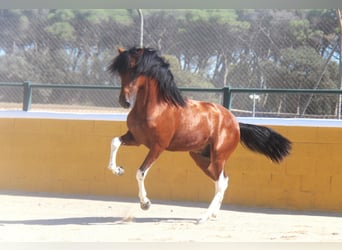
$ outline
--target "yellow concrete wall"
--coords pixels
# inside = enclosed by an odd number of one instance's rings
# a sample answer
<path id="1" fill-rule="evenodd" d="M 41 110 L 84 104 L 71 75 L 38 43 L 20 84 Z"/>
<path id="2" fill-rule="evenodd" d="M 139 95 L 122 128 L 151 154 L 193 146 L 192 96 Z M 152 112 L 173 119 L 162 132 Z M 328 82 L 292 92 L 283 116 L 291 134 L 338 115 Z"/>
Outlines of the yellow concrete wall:
<path id="1" fill-rule="evenodd" d="M 110 143 L 113 136 L 123 134 L 126 130 L 125 122 L 88 120 L 38 119 L 0 118 L 0 190 L 14 190 L 77 194 L 84 194 L 137 197 L 136 171 L 148 151 L 143 147 L 121 147 L 118 153 L 118 163 L 126 169 L 126 175 L 119 177 L 113 175 L 107 168 L 109 157 Z M 248 151 L 240 146 L 227 163 L 226 169 L 230 178 L 229 187 L 225 197 L 224 203 L 254 206 L 307 210 L 342 211 L 342 128 L 303 127 L 289 126 L 273 126 L 273 128 L 293 141 L 293 152 L 284 162 L 278 165 L 274 164 L 262 156 Z M 170 200 L 209 201 L 213 198 L 214 186 L 211 180 L 203 174 L 186 153 L 178 153 L 164 152 L 152 168 L 146 179 L 146 187 L 151 200 L 159 199 Z"/>

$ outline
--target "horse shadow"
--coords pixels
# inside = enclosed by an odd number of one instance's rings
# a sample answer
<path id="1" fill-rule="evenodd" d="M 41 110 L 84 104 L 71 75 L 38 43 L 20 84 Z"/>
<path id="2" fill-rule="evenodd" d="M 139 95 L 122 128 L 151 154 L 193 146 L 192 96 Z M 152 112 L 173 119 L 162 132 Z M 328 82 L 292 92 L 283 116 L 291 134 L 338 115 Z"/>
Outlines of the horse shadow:
<path id="1" fill-rule="evenodd" d="M 11 225 L 27 225 L 50 226 L 77 225 L 124 225 L 132 223 L 175 223 L 198 224 L 198 218 L 164 217 L 99 217 L 80 217 L 58 218 L 35 219 L 9 220 L 0 220 L 0 226 Z M 342 213 L 336 212 L 337 213 L 328 212 L 310 211 L 312 212 L 304 211 L 294 211 L 277 209 L 257 208 L 243 207 L 239 206 L 227 205 L 223 205 L 221 210 L 232 211 L 250 213 L 269 214 L 282 215 L 294 215 L 292 216 L 301 215 L 315 216 L 336 217 L 342 217 Z"/>
<path id="2" fill-rule="evenodd" d="M 42 219 L 20 220 L 0 220 L 0 226 L 9 225 L 33 225 L 46 226 L 81 225 L 102 225 L 106 224 L 111 225 L 122 225 L 132 223 L 177 223 L 181 222 L 186 223 L 192 223 L 196 224 L 197 220 L 193 218 L 161 218 L 149 217 L 145 218 L 129 217 L 72 217 L 68 218 L 62 218 Z"/>

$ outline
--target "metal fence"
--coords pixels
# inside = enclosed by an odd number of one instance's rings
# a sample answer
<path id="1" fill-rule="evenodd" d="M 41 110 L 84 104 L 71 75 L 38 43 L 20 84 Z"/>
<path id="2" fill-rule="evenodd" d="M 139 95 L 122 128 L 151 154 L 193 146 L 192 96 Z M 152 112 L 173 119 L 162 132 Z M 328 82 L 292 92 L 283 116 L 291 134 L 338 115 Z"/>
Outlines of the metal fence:
<path id="1" fill-rule="evenodd" d="M 23 90 L 23 81 L 31 82 L 26 89 L 31 91 L 32 109 L 66 109 L 76 107 L 77 111 L 90 110 L 110 110 L 114 107 L 118 107 L 117 99 L 119 82 L 106 71 L 107 66 L 116 54 L 117 47 L 128 47 L 143 43 L 144 46 L 157 48 L 170 64 L 178 85 L 188 97 L 203 100 L 226 104 L 228 92 L 230 107 L 237 115 L 244 116 L 312 117 L 331 118 L 340 118 L 341 110 L 341 96 L 339 91 L 342 87 L 341 32 L 339 11 L 332 9 L 298 10 L 293 9 L 281 10 L 264 9 L 252 10 L 232 10 L 228 9 L 216 10 L 128 10 L 70 10 L 66 9 L 12 10 L 0 9 L 0 27 L 2 34 L 0 41 L 0 109 L 22 108 L 23 99 L 28 97 Z M 18 83 L 13 86 L 5 83 Z M 100 88 L 92 88 L 93 84 Z M 204 90 L 200 92 L 196 88 Z"/>
<path id="2" fill-rule="evenodd" d="M 342 90 L 324 89 L 315 90 L 305 89 L 273 89 L 233 88 L 229 87 L 217 88 L 198 88 L 184 87 L 180 88 L 184 95 L 189 96 L 195 99 L 205 100 L 220 103 L 238 116 L 269 117 L 293 117 L 324 118 L 341 119 L 341 112 L 337 106 L 329 106 L 332 101 L 342 95 Z M 81 85 L 59 84 L 33 84 L 27 81 L 22 83 L 0 83 L 0 91 L 6 89 L 16 89 L 18 92 L 15 102 L 3 104 L 3 109 L 9 110 L 14 109 L 20 109 L 24 111 L 30 111 L 33 105 L 35 110 L 70 111 L 87 111 L 96 112 L 100 111 L 113 112 L 127 112 L 127 110 L 120 110 L 118 102 L 118 93 L 121 87 L 115 86 Z M 63 103 L 44 103 L 44 91 L 50 94 L 54 91 L 62 91 L 59 95 L 63 96 L 67 94 L 81 97 L 82 101 L 71 102 L 67 104 Z M 287 105 L 293 100 L 298 100 L 306 98 L 309 101 L 303 110 L 296 109 L 292 112 L 282 112 L 282 105 Z M 260 107 L 259 102 L 265 94 L 267 98 L 274 99 L 274 95 L 281 95 L 279 99 L 284 102 L 274 103 L 267 109 Z M 321 106 L 330 107 L 325 110 L 309 108 L 313 99 L 320 99 L 326 103 Z M 244 109 L 235 103 L 237 99 L 249 99 L 248 104 Z M 95 105 L 96 98 L 102 91 L 102 102 Z M 330 112 L 325 112 L 329 109 Z"/>

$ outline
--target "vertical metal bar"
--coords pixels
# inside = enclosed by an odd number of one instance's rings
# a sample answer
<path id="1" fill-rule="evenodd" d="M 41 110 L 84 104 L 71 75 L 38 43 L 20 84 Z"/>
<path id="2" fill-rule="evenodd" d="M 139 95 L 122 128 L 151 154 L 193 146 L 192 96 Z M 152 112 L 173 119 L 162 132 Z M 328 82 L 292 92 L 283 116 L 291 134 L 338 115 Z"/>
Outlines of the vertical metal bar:
<path id="1" fill-rule="evenodd" d="M 224 86 L 226 87 L 223 87 L 223 106 L 227 108 L 228 109 L 232 108 L 231 107 L 231 90 L 228 86 Z"/>
<path id="2" fill-rule="evenodd" d="M 23 111 L 29 111 L 31 107 L 32 95 L 32 90 L 31 83 L 29 81 L 25 81 L 24 83 L 23 100 Z"/>
<path id="3" fill-rule="evenodd" d="M 256 95 L 254 92 L 252 96 L 253 100 L 253 107 L 252 116 L 255 117 L 256 107 Z"/>
<path id="4" fill-rule="evenodd" d="M 339 34 L 340 47 L 339 64 L 339 70 L 340 90 L 342 90 L 342 14 L 340 9 L 337 9 L 337 13 L 339 30 L 340 31 Z M 339 98 L 337 110 L 337 118 L 340 119 L 341 119 L 342 105 L 342 96 L 340 93 Z"/>
<path id="5" fill-rule="evenodd" d="M 143 45 L 144 29 L 144 21 L 143 14 L 141 9 L 138 9 L 138 11 L 140 18 L 140 46 L 142 49 Z"/>

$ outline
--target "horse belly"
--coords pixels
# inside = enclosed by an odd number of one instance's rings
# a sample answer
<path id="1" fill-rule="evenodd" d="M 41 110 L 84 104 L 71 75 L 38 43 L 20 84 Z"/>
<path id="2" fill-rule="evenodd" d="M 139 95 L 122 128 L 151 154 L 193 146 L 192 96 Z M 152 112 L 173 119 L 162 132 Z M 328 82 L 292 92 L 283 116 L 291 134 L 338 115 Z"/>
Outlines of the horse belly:
<path id="1" fill-rule="evenodd" d="M 180 126 L 176 131 L 171 141 L 167 150 L 174 151 L 191 151 L 200 150 L 210 143 L 210 132 L 209 127 L 203 124 L 197 124 L 197 126 L 188 126 L 184 127 Z"/>
<path id="2" fill-rule="evenodd" d="M 184 138 L 177 140 L 178 139 L 174 139 L 166 149 L 170 151 L 200 151 L 208 144 L 209 144 L 207 139 L 200 139 L 194 138 L 196 139 L 185 139 Z"/>

